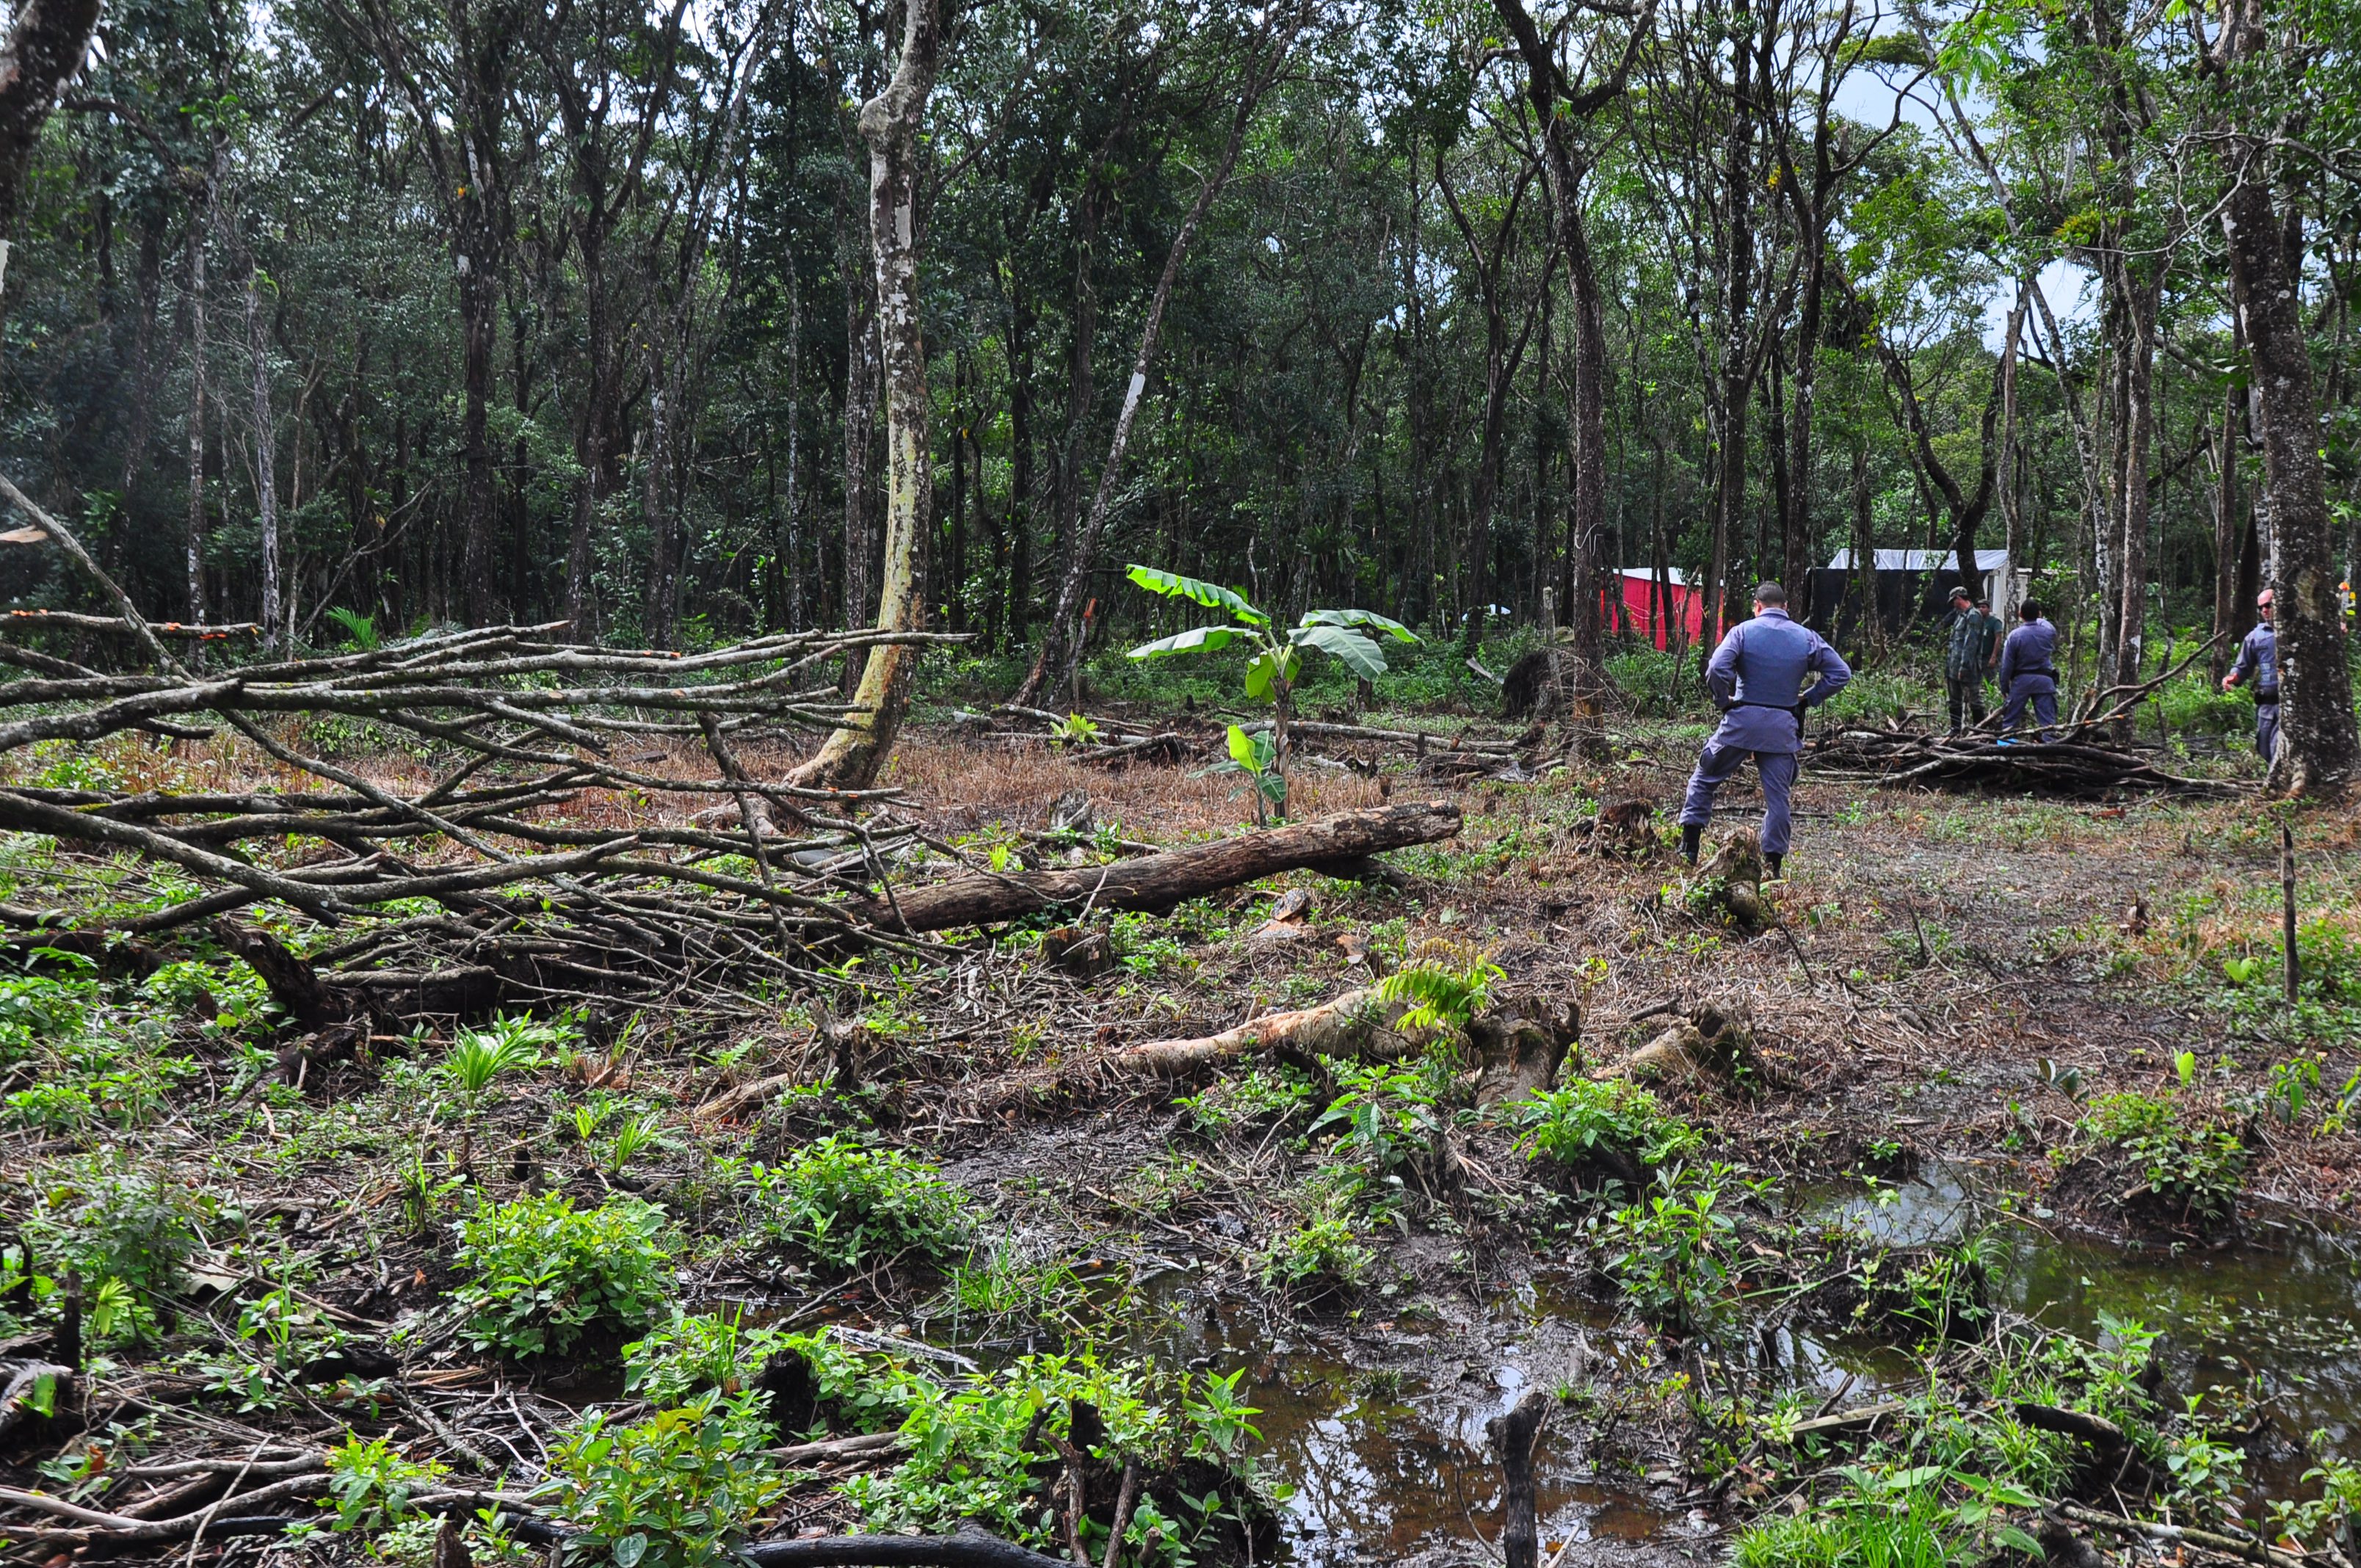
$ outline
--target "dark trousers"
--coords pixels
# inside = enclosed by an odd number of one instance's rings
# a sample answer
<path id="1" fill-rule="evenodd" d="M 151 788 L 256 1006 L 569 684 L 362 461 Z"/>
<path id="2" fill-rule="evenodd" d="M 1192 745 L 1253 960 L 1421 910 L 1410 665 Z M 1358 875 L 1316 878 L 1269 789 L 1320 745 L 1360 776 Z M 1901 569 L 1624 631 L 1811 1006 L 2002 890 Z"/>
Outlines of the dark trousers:
<path id="1" fill-rule="evenodd" d="M 2055 678 L 2046 674 L 2022 674 L 2015 677 L 2010 684 L 2002 718 L 2003 730 L 2013 730 L 2020 725 L 2029 703 L 2039 725 L 2038 739 L 2045 742 L 2052 739 L 2051 728 L 2058 721 Z"/>
<path id="2" fill-rule="evenodd" d="M 1686 785 L 1680 825 L 1702 828 L 1708 824 L 1717 790 L 1750 755 L 1756 761 L 1764 799 L 1764 814 L 1760 838 L 1762 850 L 1770 854 L 1784 854 L 1789 847 L 1791 833 L 1790 795 L 1799 768 L 1797 755 L 1791 752 L 1751 751 L 1708 740 Z"/>
<path id="3" fill-rule="evenodd" d="M 1949 700 L 1949 728 L 1954 732 L 1960 730 L 1969 722 L 1981 723 L 1987 715 L 1981 673 L 1961 676 L 1946 676 L 1946 683 Z M 1963 714 L 1971 714 L 1971 718 L 1963 719 Z"/>
<path id="4" fill-rule="evenodd" d="M 2275 696 L 2271 701 L 2257 701 L 2256 740 L 2257 751 L 2267 763 L 2274 760 L 2279 730 L 2279 706 Z"/>

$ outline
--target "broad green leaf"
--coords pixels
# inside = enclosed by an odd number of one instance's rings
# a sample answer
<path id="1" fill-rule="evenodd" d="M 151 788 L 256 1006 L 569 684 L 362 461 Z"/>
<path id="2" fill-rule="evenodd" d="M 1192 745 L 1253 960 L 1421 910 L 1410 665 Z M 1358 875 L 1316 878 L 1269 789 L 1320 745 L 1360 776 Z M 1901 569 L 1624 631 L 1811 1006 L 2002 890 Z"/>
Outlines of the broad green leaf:
<path id="1" fill-rule="evenodd" d="M 1257 756 L 1255 740 L 1241 726 L 1230 725 L 1227 730 L 1227 749 L 1230 759 L 1240 767 L 1251 771 L 1257 771 Z"/>
<path id="2" fill-rule="evenodd" d="M 2046 1552 L 2037 1540 L 2018 1526 L 2009 1525 L 1996 1531 L 1994 1537 L 1996 1543 L 2023 1552 L 2037 1561 L 2046 1561 Z"/>
<path id="3" fill-rule="evenodd" d="M 1297 673 L 1297 662 L 1291 651 L 1272 652 L 1267 651 L 1257 654 L 1249 663 L 1244 679 L 1247 696 L 1254 700 L 1271 700 L 1273 685 L 1279 680 L 1292 681 Z"/>
<path id="4" fill-rule="evenodd" d="M 617 1568 L 635 1568 L 646 1553 L 649 1543 L 648 1538 L 644 1533 L 635 1532 L 615 1541 L 610 1549 L 611 1557 Z"/>
<path id="5" fill-rule="evenodd" d="M 1208 608 L 1225 609 L 1243 621 L 1255 626 L 1268 625 L 1268 618 L 1235 591 L 1212 583 L 1135 563 L 1128 567 L 1127 576 L 1134 584 L 1164 596 L 1185 598 Z"/>
<path id="6" fill-rule="evenodd" d="M 1400 641 L 1417 644 L 1422 639 L 1401 623 L 1375 612 L 1358 609 L 1331 609 L 1308 612 L 1301 623 L 1306 627 L 1317 625 L 1367 628 L 1384 632 Z"/>
<path id="7" fill-rule="evenodd" d="M 1201 650 L 1219 650 L 1241 633 L 1236 629 L 1224 625 L 1191 629 L 1132 649 L 1127 656 L 1139 661 Z"/>
<path id="8" fill-rule="evenodd" d="M 1387 672 L 1387 663 L 1379 646 L 1356 632 L 1334 625 L 1323 624 L 1299 627 L 1289 632 L 1290 641 L 1299 645 L 1316 648 L 1338 657 L 1360 678 L 1372 680 Z"/>

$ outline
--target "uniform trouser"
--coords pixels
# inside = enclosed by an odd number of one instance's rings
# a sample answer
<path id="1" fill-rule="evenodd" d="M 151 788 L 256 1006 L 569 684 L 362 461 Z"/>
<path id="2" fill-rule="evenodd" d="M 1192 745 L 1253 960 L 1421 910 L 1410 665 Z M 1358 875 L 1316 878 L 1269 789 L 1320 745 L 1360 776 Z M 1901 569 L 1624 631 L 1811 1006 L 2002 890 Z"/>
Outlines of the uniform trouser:
<path id="1" fill-rule="evenodd" d="M 2056 685 L 2053 677 L 2044 674 L 2022 674 L 2015 677 L 2010 684 L 2002 715 L 2003 730 L 2012 730 L 2019 727 L 2029 702 L 2040 726 L 2037 739 L 2046 742 L 2052 739 L 2051 728 L 2057 721 Z"/>
<path id="2" fill-rule="evenodd" d="M 2257 719 L 2256 741 L 2258 753 L 2268 763 L 2275 756 L 2279 729 L 2279 705 L 2276 699 L 2267 702 L 2258 700 L 2256 710 Z"/>
<path id="3" fill-rule="evenodd" d="M 1797 773 L 1797 755 L 1792 752 L 1754 751 L 1708 740 L 1687 783 L 1680 822 L 1682 826 L 1702 828 L 1709 822 L 1714 798 L 1719 788 L 1750 755 L 1755 759 L 1764 797 L 1764 812 L 1760 848 L 1767 854 L 1784 854 L 1788 849 L 1791 834 L 1790 792 Z"/>
<path id="4" fill-rule="evenodd" d="M 1982 723 L 1986 714 L 1981 673 L 1961 676 L 1945 676 L 1949 698 L 1949 726 L 1954 732 L 1963 728 L 1966 722 Z M 1962 718 L 1966 713 L 1971 713 L 1971 720 Z"/>

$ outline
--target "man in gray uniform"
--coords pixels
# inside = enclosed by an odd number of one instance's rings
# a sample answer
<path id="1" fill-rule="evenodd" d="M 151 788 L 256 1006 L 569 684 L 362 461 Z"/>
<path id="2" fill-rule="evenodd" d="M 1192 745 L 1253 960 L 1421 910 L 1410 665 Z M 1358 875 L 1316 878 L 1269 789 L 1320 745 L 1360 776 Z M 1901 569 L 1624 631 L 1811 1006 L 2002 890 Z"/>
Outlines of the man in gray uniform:
<path id="1" fill-rule="evenodd" d="M 1986 714 L 1982 685 L 1986 672 L 1995 655 L 1999 622 L 1976 606 L 1966 587 L 1954 588 L 1950 600 L 1953 618 L 1949 625 L 1944 670 L 1949 700 L 1950 735 L 1959 736 L 1968 721 L 1982 724 Z"/>
<path id="2" fill-rule="evenodd" d="M 2021 724 L 2027 705 L 2031 704 L 2040 727 L 2038 740 L 2049 742 L 2057 718 L 2055 667 L 2056 629 L 2044 616 L 2038 605 L 2029 599 L 2019 606 L 2020 626 L 2011 632 L 2002 650 L 1998 679 L 2004 699 L 2002 721 L 2003 731 L 2014 730 Z M 2000 744 L 2012 744 L 2014 740 L 2004 736 Z"/>
<path id="3" fill-rule="evenodd" d="M 1754 618 L 1729 630 L 1707 665 L 1707 688 L 1722 717 L 1688 781 L 1681 817 L 1682 854 L 1694 865 L 1718 789 L 1749 755 L 1755 759 L 1766 804 L 1760 842 L 1771 877 L 1780 876 L 1791 833 L 1790 803 L 1806 710 L 1826 701 L 1852 678 L 1849 666 L 1818 634 L 1790 620 L 1782 586 L 1763 583 L 1753 595 Z"/>
<path id="4" fill-rule="evenodd" d="M 2258 622 L 2242 640 L 2236 663 L 2221 684 L 2225 692 L 2250 678 L 2256 681 L 2257 750 L 2268 764 L 2274 758 L 2279 731 L 2280 672 L 2277 659 L 2273 592 L 2266 588 L 2257 598 Z"/>

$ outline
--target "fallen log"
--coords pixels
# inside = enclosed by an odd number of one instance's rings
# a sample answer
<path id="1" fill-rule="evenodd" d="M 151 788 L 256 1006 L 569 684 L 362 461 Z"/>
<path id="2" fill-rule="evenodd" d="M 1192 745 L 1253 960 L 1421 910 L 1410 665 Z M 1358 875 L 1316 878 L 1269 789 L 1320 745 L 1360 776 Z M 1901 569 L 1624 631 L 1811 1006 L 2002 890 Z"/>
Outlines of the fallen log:
<path id="1" fill-rule="evenodd" d="M 1279 1052 L 1307 1058 L 1315 1057 L 1396 1058 L 1411 1055 L 1446 1032 L 1440 1029 L 1402 1030 L 1396 1025 L 1411 1003 L 1382 999 L 1374 988 L 1359 988 L 1316 1007 L 1266 1014 L 1210 1036 L 1145 1043 L 1116 1051 L 1103 1064 L 1107 1071 L 1122 1076 L 1172 1080 L 1193 1078 L 1252 1053 Z"/>
<path id="2" fill-rule="evenodd" d="M 1027 873 L 979 873 L 932 886 L 895 889 L 895 901 L 865 900 L 843 907 L 847 914 L 886 930 L 902 928 L 913 933 L 996 923 L 1049 910 L 1090 908 L 1115 911 L 1167 911 L 1190 899 L 1287 871 L 1340 869 L 1376 853 L 1455 837 L 1462 825 L 1459 806 L 1446 802 L 1404 803 L 1246 834 L 1104 865 Z"/>

